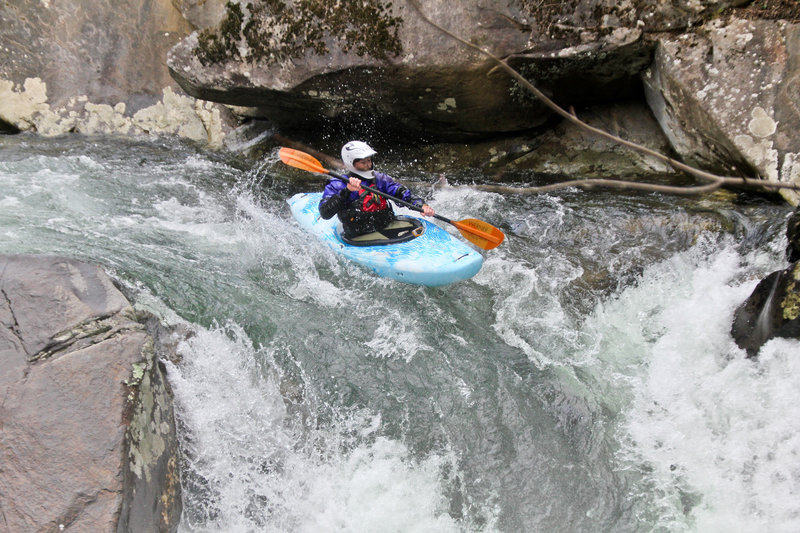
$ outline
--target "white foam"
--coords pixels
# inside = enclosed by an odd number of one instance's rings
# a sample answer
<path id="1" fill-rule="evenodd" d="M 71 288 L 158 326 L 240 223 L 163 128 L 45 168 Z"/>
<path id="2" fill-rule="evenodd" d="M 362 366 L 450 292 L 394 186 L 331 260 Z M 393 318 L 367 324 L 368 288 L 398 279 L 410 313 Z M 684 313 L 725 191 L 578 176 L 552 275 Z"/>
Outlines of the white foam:
<path id="1" fill-rule="evenodd" d="M 617 300 L 597 309 L 596 333 L 606 336 L 599 355 L 618 377 L 615 382 L 628 385 L 631 400 L 623 421 L 621 468 L 644 472 L 637 489 L 658 508 L 658 525 L 670 531 L 733 532 L 800 531 L 800 439 L 794 422 L 800 418 L 800 387 L 796 386 L 800 369 L 800 341 L 777 339 L 766 346 L 756 361 L 749 360 L 735 344 L 729 332 L 734 310 L 750 293 L 758 281 L 744 274 L 753 266 L 730 248 L 706 257 L 702 245 L 645 271 L 640 285 L 625 290 Z M 763 254 L 752 261 L 763 263 Z"/>
<path id="2" fill-rule="evenodd" d="M 493 305 L 495 316 L 492 327 L 505 343 L 520 350 L 539 368 L 552 364 L 563 364 L 562 356 L 573 351 L 564 349 L 565 345 L 573 345 L 576 340 L 576 332 L 560 303 L 556 284 L 565 284 L 580 275 L 580 269 L 572 266 L 566 261 L 555 261 L 535 264 L 505 257 L 499 252 L 487 258 L 481 271 L 473 278 L 476 283 L 488 286 L 494 294 Z"/>
<path id="3" fill-rule="evenodd" d="M 16 207 L 20 205 L 20 199 L 14 196 L 6 196 L 1 198 L 0 199 L 0 208 L 6 209 L 10 209 Z"/>
<path id="4" fill-rule="evenodd" d="M 401 358 L 409 363 L 415 355 L 421 351 L 429 351 L 434 349 L 420 341 L 424 332 L 416 317 L 402 316 L 397 310 L 381 317 L 377 320 L 377 325 L 373 338 L 365 344 L 372 350 L 372 356 L 383 358 Z"/>
<path id="5" fill-rule="evenodd" d="M 325 531 L 405 531 L 436 532 L 459 531 L 455 520 L 449 516 L 442 486 L 444 465 L 451 466 L 451 458 L 434 454 L 418 459 L 401 443 L 382 435 L 380 418 L 365 412 L 351 412 L 335 418 L 332 424 L 303 424 L 303 418 L 286 412 L 275 367 L 274 377 L 264 376 L 256 362 L 270 354 L 254 350 L 240 328 L 232 324 L 216 330 L 197 329 L 196 334 L 179 345 L 183 361 L 179 366 L 169 365 L 169 377 L 175 391 L 179 417 L 185 425 L 183 445 L 191 467 L 186 479 L 201 479 L 204 490 L 190 491 L 181 530 L 240 532 L 257 530 L 310 532 Z"/>
<path id="6" fill-rule="evenodd" d="M 247 261 L 257 263 L 271 271 L 283 269 L 286 273 L 286 282 L 283 289 L 287 295 L 297 300 L 312 302 L 327 308 L 337 308 L 351 301 L 353 295 L 331 282 L 321 278 L 319 267 L 329 270 L 337 277 L 344 276 L 341 265 L 337 260 L 334 254 L 304 232 L 283 214 L 270 209 L 266 209 L 248 192 L 236 191 L 236 204 L 239 233 L 245 245 L 242 249 L 250 256 Z"/>

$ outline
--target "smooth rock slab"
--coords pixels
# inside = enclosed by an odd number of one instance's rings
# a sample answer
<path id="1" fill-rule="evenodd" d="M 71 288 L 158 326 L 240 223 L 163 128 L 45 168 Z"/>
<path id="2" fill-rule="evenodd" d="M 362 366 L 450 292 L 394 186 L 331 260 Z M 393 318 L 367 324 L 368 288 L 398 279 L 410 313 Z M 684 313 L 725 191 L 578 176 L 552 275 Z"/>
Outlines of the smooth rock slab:
<path id="1" fill-rule="evenodd" d="M 124 296 L 99 267 L 74 260 L 55 257 L 0 255 L 0 418 L 0 523 L 5 531 L 171 531 L 177 528 L 181 510 L 176 441 L 171 393 L 156 358 L 154 339 Z"/>

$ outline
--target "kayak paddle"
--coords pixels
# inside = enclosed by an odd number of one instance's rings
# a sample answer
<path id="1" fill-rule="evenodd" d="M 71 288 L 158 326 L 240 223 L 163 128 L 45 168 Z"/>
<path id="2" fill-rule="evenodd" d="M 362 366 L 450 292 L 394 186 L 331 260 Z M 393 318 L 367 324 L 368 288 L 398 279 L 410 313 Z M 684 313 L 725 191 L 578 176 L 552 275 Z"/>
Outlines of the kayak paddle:
<path id="1" fill-rule="evenodd" d="M 472 218 L 459 221 L 454 221 L 435 213 L 434 217 L 456 227 L 465 238 L 481 249 L 488 250 L 495 248 L 503 242 L 505 236 L 499 229 L 484 221 Z M 324 168 L 320 162 L 312 156 L 304 152 L 294 149 L 283 147 L 279 149 L 279 156 L 282 162 L 290 166 L 311 172 L 326 174 L 345 182 L 349 182 L 347 178 Z M 363 184 L 362 188 L 416 211 L 423 212 L 422 208 Z"/>

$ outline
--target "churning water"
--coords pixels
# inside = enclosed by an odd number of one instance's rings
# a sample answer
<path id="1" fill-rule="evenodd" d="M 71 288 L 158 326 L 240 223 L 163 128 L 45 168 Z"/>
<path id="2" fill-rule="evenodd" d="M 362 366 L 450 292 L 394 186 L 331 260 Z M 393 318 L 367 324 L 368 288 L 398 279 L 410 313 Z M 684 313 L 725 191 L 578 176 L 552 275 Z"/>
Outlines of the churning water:
<path id="1" fill-rule="evenodd" d="M 297 191 L 322 188 L 319 182 L 270 158 L 254 165 L 201 152 L 185 144 L 71 137 L 46 140 L 23 136 L 0 137 L 0 252 L 65 255 L 104 265 L 125 287 L 138 306 L 192 332 L 179 346 L 182 361 L 167 365 L 176 400 L 183 459 L 184 512 L 181 531 L 368 532 L 623 532 L 800 531 L 800 342 L 774 339 L 754 362 L 736 347 L 729 332 L 733 312 L 766 273 L 785 267 L 783 233 L 789 208 L 763 202 L 735 203 L 731 194 L 685 199 L 657 195 L 567 191 L 558 194 L 518 197 L 415 185 L 439 212 L 453 219 L 476 217 L 498 225 L 509 237 L 501 247 L 486 253 L 486 264 L 475 278 L 446 288 L 420 288 L 380 279 L 341 259 L 302 232 L 292 220 L 285 199 Z M 390 160 L 385 168 L 395 175 L 433 182 Z"/>

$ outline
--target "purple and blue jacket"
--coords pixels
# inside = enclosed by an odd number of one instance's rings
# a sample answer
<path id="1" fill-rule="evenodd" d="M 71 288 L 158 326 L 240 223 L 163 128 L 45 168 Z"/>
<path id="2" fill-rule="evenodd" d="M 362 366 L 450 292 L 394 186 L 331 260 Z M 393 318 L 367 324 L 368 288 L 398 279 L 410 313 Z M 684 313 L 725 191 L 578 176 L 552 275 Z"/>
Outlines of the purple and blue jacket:
<path id="1" fill-rule="evenodd" d="M 366 233 L 379 230 L 393 220 L 394 213 L 390 204 L 380 197 L 376 198 L 373 194 L 368 191 L 354 192 L 347 190 L 347 183 L 338 179 L 330 179 L 326 185 L 319 206 L 320 215 L 326 220 L 338 215 L 346 235 L 353 235 Z M 411 193 L 409 189 L 384 173 L 374 171 L 374 178 L 368 180 L 359 176 L 363 183 L 382 192 L 421 207 L 425 202 Z"/>

